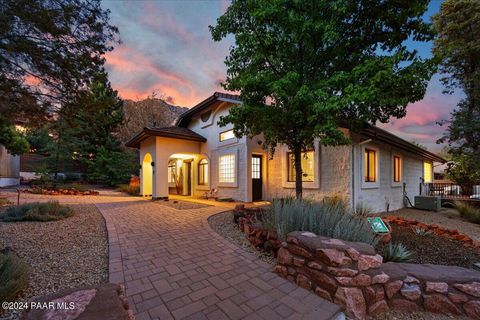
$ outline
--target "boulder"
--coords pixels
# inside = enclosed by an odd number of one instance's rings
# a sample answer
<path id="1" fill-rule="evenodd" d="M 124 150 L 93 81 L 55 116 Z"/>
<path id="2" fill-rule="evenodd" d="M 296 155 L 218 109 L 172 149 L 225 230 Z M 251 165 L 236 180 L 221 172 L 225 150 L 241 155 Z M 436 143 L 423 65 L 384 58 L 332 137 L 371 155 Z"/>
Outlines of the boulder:
<path id="1" fill-rule="evenodd" d="M 381 266 L 383 261 L 383 257 L 377 254 L 375 255 L 360 255 L 359 259 L 358 260 L 358 269 L 361 271 L 367 270 L 373 268 L 377 268 Z"/>
<path id="2" fill-rule="evenodd" d="M 357 319 L 361 320 L 365 319 L 366 315 L 366 304 L 361 289 L 357 288 L 351 288 L 339 287 L 336 292 L 334 300 L 336 304 L 338 304 L 344 307 L 346 311 L 346 315 L 351 319 Z"/>
<path id="3" fill-rule="evenodd" d="M 339 250 L 333 249 L 317 249 L 316 252 L 316 257 L 322 262 L 328 265 L 333 266 L 344 266 L 352 263 L 352 259 L 346 256 L 345 253 Z"/>
<path id="4" fill-rule="evenodd" d="M 463 306 L 464 309 L 466 314 L 471 318 L 476 320 L 480 319 L 480 301 L 472 301 L 465 303 Z"/>
<path id="5" fill-rule="evenodd" d="M 433 294 L 429 295 L 423 295 L 424 303 L 424 308 L 428 311 L 436 313 L 458 315 L 462 313 L 446 296 L 439 294 Z"/>
<path id="6" fill-rule="evenodd" d="M 455 284 L 454 287 L 459 290 L 469 295 L 476 297 L 480 297 L 480 282 L 471 282 L 473 283 L 463 284 Z"/>
<path id="7" fill-rule="evenodd" d="M 426 284 L 426 292 L 429 293 L 433 292 L 440 293 L 444 293 L 448 292 L 448 284 L 444 282 L 431 282 L 427 281 Z"/>
<path id="8" fill-rule="evenodd" d="M 396 280 L 398 281 L 395 281 L 385 284 L 385 291 L 388 298 L 389 299 L 391 299 L 395 293 L 397 293 L 400 289 L 402 287 L 403 283 L 401 280 Z"/>

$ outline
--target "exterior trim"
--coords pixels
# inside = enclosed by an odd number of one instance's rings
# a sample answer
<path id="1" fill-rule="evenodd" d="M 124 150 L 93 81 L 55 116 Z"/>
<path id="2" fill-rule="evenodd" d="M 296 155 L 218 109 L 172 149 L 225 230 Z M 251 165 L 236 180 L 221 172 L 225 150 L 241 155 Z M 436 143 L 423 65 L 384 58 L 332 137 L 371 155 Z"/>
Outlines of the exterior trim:
<path id="1" fill-rule="evenodd" d="M 140 142 L 152 136 L 156 136 L 172 138 L 193 141 L 201 142 L 205 142 L 208 140 L 200 135 L 186 128 L 171 127 L 159 128 L 153 128 L 145 127 L 141 132 L 136 135 L 125 144 L 127 147 L 138 148 L 140 147 Z"/>

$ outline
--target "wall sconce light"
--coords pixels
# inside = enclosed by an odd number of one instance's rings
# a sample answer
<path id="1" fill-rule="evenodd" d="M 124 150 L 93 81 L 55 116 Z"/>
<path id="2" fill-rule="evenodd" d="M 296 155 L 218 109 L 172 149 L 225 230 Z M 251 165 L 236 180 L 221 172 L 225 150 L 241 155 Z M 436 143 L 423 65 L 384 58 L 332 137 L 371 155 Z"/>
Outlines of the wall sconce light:
<path id="1" fill-rule="evenodd" d="M 155 166 L 155 162 L 153 160 L 151 163 L 152 168 L 153 167 Z"/>

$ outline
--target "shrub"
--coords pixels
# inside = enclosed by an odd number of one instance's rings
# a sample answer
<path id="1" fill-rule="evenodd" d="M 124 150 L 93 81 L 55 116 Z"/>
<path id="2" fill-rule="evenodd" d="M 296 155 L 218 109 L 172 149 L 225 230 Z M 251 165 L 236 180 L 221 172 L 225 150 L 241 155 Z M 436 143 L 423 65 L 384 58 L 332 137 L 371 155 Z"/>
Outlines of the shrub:
<path id="1" fill-rule="evenodd" d="M 280 238 L 284 239 L 289 232 L 296 231 L 307 231 L 315 233 L 322 236 L 356 242 L 362 242 L 374 245 L 377 241 L 375 235 L 366 219 L 356 216 L 352 210 L 342 201 L 325 201 L 319 202 L 289 198 L 284 199 L 274 199 L 271 205 L 265 212 L 263 218 L 263 222 L 265 226 L 276 230 Z"/>
<path id="2" fill-rule="evenodd" d="M 406 247 L 401 243 L 394 243 L 390 242 L 385 248 L 383 252 L 383 258 L 384 262 L 406 262 L 411 260 L 413 256 L 413 253 L 406 249 Z"/>
<path id="3" fill-rule="evenodd" d="M 455 209 L 459 212 L 460 216 L 469 221 L 478 224 L 480 224 L 480 209 L 477 208 L 463 201 L 456 201 L 454 204 Z"/>
<path id="4" fill-rule="evenodd" d="M 6 198 L 0 197 L 0 206 L 6 206 L 11 204 L 11 202 Z"/>
<path id="5" fill-rule="evenodd" d="M 121 192 L 125 192 L 131 195 L 133 195 L 135 196 L 140 194 L 140 186 L 133 186 L 126 184 L 122 184 L 118 186 L 117 190 Z"/>
<path id="6" fill-rule="evenodd" d="M 413 230 L 415 234 L 421 237 L 428 236 L 432 234 L 432 231 L 418 227 L 415 227 Z"/>
<path id="7" fill-rule="evenodd" d="M 0 252 L 0 301 L 13 301 L 16 296 L 24 289 L 28 286 L 28 269 L 26 264 L 19 258 L 13 253 L 4 253 Z"/>
<path id="8" fill-rule="evenodd" d="M 74 214 L 73 210 L 65 206 L 61 205 L 57 202 L 51 201 L 53 202 L 39 203 L 34 203 L 24 204 L 17 207 L 10 207 L 0 216 L 0 220 L 5 222 L 22 221 L 50 221 L 57 220 L 69 217 Z"/>
<path id="9" fill-rule="evenodd" d="M 355 208 L 354 214 L 360 217 L 367 217 L 374 213 L 374 210 L 368 206 L 361 202 L 358 202 Z"/>

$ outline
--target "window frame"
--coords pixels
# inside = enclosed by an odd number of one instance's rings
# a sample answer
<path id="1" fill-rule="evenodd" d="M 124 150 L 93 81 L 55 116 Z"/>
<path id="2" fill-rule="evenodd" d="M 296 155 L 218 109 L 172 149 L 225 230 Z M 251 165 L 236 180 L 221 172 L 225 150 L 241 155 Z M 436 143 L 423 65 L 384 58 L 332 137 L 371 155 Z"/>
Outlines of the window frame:
<path id="1" fill-rule="evenodd" d="M 392 154 L 392 186 L 399 186 L 402 184 L 403 180 L 403 157 L 399 154 L 396 153 Z M 399 176 L 397 181 L 396 177 L 397 172 L 396 168 L 397 164 L 396 160 L 398 159 L 398 167 L 399 165 L 398 172 Z"/>
<path id="2" fill-rule="evenodd" d="M 434 178 L 433 167 L 433 162 L 431 161 L 423 160 L 422 163 L 422 178 L 424 183 L 433 183 Z M 426 176 L 426 170 L 425 166 L 426 164 L 430 165 L 430 171 L 429 173 L 430 177 L 430 181 L 427 181 Z"/>
<path id="3" fill-rule="evenodd" d="M 378 180 L 377 174 L 378 168 L 377 151 L 372 148 L 365 148 L 363 153 L 364 159 L 363 174 L 364 182 L 367 183 L 376 183 Z M 371 171 L 370 160 L 371 162 L 371 152 L 373 155 L 373 174 Z"/>
<path id="4" fill-rule="evenodd" d="M 302 152 L 302 157 L 307 153 L 312 153 L 312 154 L 313 175 L 311 180 L 304 180 L 302 176 L 302 183 L 311 183 L 315 181 L 315 150 L 313 149 L 308 149 L 303 151 Z M 297 181 L 295 179 L 291 179 L 290 170 L 291 170 L 290 165 L 291 163 L 290 158 L 293 157 L 293 152 L 289 151 L 288 150 L 286 154 L 287 160 L 287 182 L 294 183 Z M 294 166 L 292 163 L 292 170 L 294 170 Z M 295 177 L 295 172 L 292 173 L 294 173 L 293 177 Z"/>
<path id="5" fill-rule="evenodd" d="M 169 184 L 172 183 L 176 183 L 175 179 L 170 179 L 174 176 L 172 176 L 172 171 L 175 170 L 175 174 L 176 176 L 177 166 L 177 161 L 175 160 L 169 160 L 167 167 L 167 181 Z M 171 164 L 172 162 L 172 166 Z M 172 180 L 174 181 L 171 181 Z"/>
<path id="6" fill-rule="evenodd" d="M 219 133 L 219 142 L 222 142 L 229 141 L 236 138 L 235 133 L 234 135 L 233 129 L 228 129 L 230 130 L 223 131 Z M 223 139 L 222 140 L 222 135 L 227 134 L 225 133 L 230 133 L 228 132 L 232 132 L 233 136 L 229 138 Z"/>
<path id="7" fill-rule="evenodd" d="M 237 152 L 230 152 L 232 153 L 228 153 L 220 154 L 218 157 L 218 182 L 220 186 L 232 187 L 236 187 L 237 185 L 237 156 Z M 229 181 L 223 180 L 222 182 L 222 174 L 223 170 L 225 170 L 222 166 L 222 158 L 226 158 L 224 157 L 233 157 L 233 161 L 231 165 L 232 169 L 232 174 L 230 175 L 233 179 L 233 181 Z"/>
<path id="8" fill-rule="evenodd" d="M 198 163 L 197 167 L 198 169 L 198 175 L 197 184 L 200 186 L 208 186 L 209 184 L 209 163 L 208 159 L 204 158 L 202 158 Z M 203 182 L 201 179 L 203 176 Z M 206 168 L 206 173 L 205 171 Z M 202 172 L 203 174 L 200 173 Z"/>
<path id="9" fill-rule="evenodd" d="M 380 182 L 381 177 L 380 176 L 379 166 L 380 162 L 380 152 L 378 147 L 370 144 L 366 145 L 367 146 L 362 146 L 361 150 L 360 159 L 360 168 L 359 172 L 360 174 L 361 188 L 364 189 L 379 188 Z M 365 158 L 365 154 L 366 150 L 370 150 L 375 152 L 375 181 L 366 181 L 366 173 L 365 171 L 366 167 Z"/>

